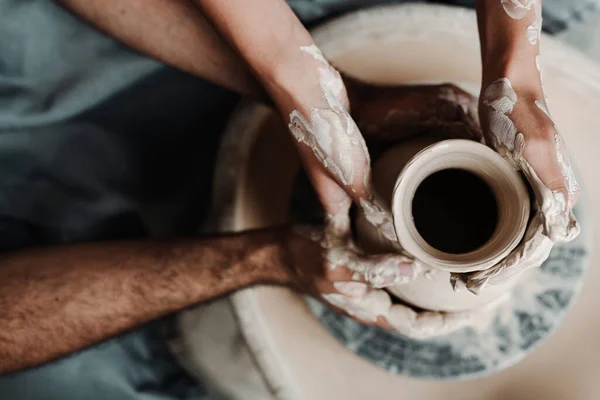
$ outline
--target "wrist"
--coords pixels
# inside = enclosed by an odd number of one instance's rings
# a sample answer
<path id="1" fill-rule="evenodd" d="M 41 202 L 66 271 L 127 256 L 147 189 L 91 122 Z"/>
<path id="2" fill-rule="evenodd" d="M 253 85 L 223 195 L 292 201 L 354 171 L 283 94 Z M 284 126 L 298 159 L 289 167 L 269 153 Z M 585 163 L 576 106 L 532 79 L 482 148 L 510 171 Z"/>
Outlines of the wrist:
<path id="1" fill-rule="evenodd" d="M 290 261 L 290 243 L 292 243 L 292 235 L 286 227 L 276 227 L 248 233 L 247 254 L 244 261 L 244 270 L 248 274 L 247 284 L 268 283 L 282 285 L 291 285 L 293 282 L 293 266 Z"/>
<path id="2" fill-rule="evenodd" d="M 327 80 L 328 84 L 332 84 L 331 79 L 339 79 L 335 84 L 336 96 L 339 101 L 347 107 L 348 103 L 348 98 L 344 82 L 339 74 L 323 57 L 314 45 L 307 45 L 289 49 L 284 57 L 281 57 L 279 62 L 273 65 L 267 78 L 262 80 L 265 89 L 270 95 L 280 112 L 285 115 L 293 110 L 297 110 L 307 115 L 311 113 L 313 108 L 325 108 L 330 105 L 323 99 L 323 79 Z"/>
<path id="3" fill-rule="evenodd" d="M 194 239 L 187 245 L 177 251 L 177 256 L 171 260 L 169 271 L 165 274 L 184 274 L 189 285 L 188 292 L 183 294 L 192 298 L 194 303 L 200 302 L 230 293 L 259 283 L 268 284 L 289 285 L 292 279 L 286 264 L 286 248 L 283 236 L 275 228 L 244 232 L 211 238 Z"/>
<path id="4" fill-rule="evenodd" d="M 526 92 L 537 98 L 544 97 L 540 71 L 537 69 L 538 65 L 535 54 L 531 54 L 523 52 L 507 50 L 504 52 L 498 52 L 495 56 L 483 61 L 482 87 L 483 91 L 490 84 L 500 78 L 507 78 L 510 82 L 514 90 L 518 92 Z"/>

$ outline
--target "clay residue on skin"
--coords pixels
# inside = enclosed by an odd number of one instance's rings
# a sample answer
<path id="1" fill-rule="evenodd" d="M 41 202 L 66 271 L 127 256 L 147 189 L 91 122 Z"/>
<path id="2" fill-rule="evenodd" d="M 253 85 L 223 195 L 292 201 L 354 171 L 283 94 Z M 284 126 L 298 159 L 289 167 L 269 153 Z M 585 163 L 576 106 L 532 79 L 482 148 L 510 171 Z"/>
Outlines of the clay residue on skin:
<path id="1" fill-rule="evenodd" d="M 338 206 L 339 212 L 335 215 L 329 216 L 324 231 L 295 229 L 296 233 L 300 234 L 317 243 L 323 248 L 326 269 L 333 270 L 340 268 L 347 268 L 352 274 L 352 279 L 367 282 L 374 288 L 380 288 L 408 282 L 413 279 L 419 268 L 416 267 L 413 259 L 402 254 L 387 254 L 367 255 L 352 241 L 350 229 L 350 219 L 347 204 L 348 199 Z"/>
<path id="2" fill-rule="evenodd" d="M 379 316 L 386 316 L 391 306 L 391 301 L 388 295 L 382 291 L 371 291 L 363 297 L 358 298 L 345 295 L 332 293 L 328 294 L 322 294 L 322 297 L 333 306 L 341 309 L 349 315 L 362 321 L 371 323 L 376 322 Z"/>
<path id="3" fill-rule="evenodd" d="M 517 101 L 517 96 L 508 78 L 501 78 L 491 83 L 486 89 L 483 94 L 483 104 L 489 107 L 488 118 L 490 126 L 490 130 L 498 144 L 510 151 L 514 151 L 514 143 L 517 132 L 514 124 L 508 116 L 512 112 L 513 108 Z"/>
<path id="4" fill-rule="evenodd" d="M 542 10 L 540 2 L 536 2 L 533 6 L 535 14 L 534 20 L 531 24 L 527 26 L 527 34 L 528 40 L 533 46 L 539 41 L 541 36 L 542 22 Z"/>
<path id="5" fill-rule="evenodd" d="M 334 214 L 328 214 L 326 217 L 327 234 L 337 238 L 340 237 L 349 235 L 351 230 L 350 223 L 350 219 L 349 212 L 351 204 L 351 200 L 349 197 L 345 197 L 337 204 L 333 207 L 338 211 Z"/>
<path id="6" fill-rule="evenodd" d="M 580 229 L 572 211 L 567 209 L 566 202 L 549 189 L 539 178 L 531 166 L 522 156 L 524 145 L 523 134 L 518 134 L 516 141 L 515 151 L 505 154 L 506 158 L 518 169 L 522 171 L 530 183 L 535 194 L 537 210 L 528 227 L 521 244 L 503 260 L 495 266 L 487 270 L 474 273 L 467 276 L 466 287 L 475 294 L 479 293 L 488 284 L 501 284 L 518 276 L 529 269 L 539 267 L 548 257 L 555 242 L 563 242 L 573 240 L 579 233 Z"/>
<path id="7" fill-rule="evenodd" d="M 525 144 L 525 136 L 517 131 L 509 116 L 518 100 L 508 78 L 502 78 L 489 85 L 483 96 L 483 104 L 489 107 L 490 130 L 493 135 L 493 147 L 517 169 L 522 171 L 531 185 L 536 199 L 536 213 L 529 223 L 524 239 L 516 249 L 497 265 L 487 270 L 474 273 L 467 276 L 466 287 L 474 293 L 479 293 L 487 284 L 500 284 L 514 278 L 530 268 L 538 267 L 547 259 L 554 243 L 569 241 L 577 237 L 580 228 L 563 193 L 551 191 L 540 179 L 529 163 L 522 157 Z M 576 182 L 561 138 L 557 133 L 555 137 L 556 156 L 570 196 L 574 198 L 579 189 Z M 550 114 L 544 102 L 536 100 L 535 105 L 551 120 Z M 539 55 L 536 59 L 536 65 L 539 70 Z"/>
<path id="8" fill-rule="evenodd" d="M 329 64 L 318 47 L 315 44 L 308 46 L 302 46 L 301 45 L 300 50 L 310 55 L 317 60 L 325 64 Z"/>
<path id="9" fill-rule="evenodd" d="M 300 111 L 295 110 L 290 113 L 290 119 L 289 128 L 297 141 L 309 147 L 324 167 L 337 177 L 342 184 L 351 185 L 356 182 L 357 174 L 362 174 L 362 183 L 366 191 L 360 203 L 363 212 L 368 221 L 381 230 L 382 234 L 390 241 L 397 241 L 391 215 L 381 207 L 372 192 L 370 186 L 370 158 L 366 144 L 356 125 L 347 110 L 343 98 L 345 94 L 344 84 L 338 72 L 329 64 L 315 45 L 301 47 L 300 50 L 311 56 L 322 65 L 318 68 L 320 85 L 324 107 L 311 109 L 309 118 L 305 118 Z M 357 171 L 356 159 L 366 160 L 361 170 Z"/>
<path id="10" fill-rule="evenodd" d="M 394 243 L 398 240 L 395 231 L 392 217 L 390 212 L 384 209 L 384 208 L 377 199 L 373 198 L 370 202 L 364 199 L 360 199 L 360 207 L 366 219 L 374 226 L 378 227 L 385 238 Z"/>
<path id="11" fill-rule="evenodd" d="M 506 13 L 510 18 L 518 20 L 524 18 L 526 14 L 530 11 L 532 7 L 536 2 L 536 0 L 501 0 L 502 7 Z"/>
<path id="12" fill-rule="evenodd" d="M 543 217 L 541 213 L 537 213 L 529 225 L 522 242 L 509 256 L 504 259 L 494 268 L 478 272 L 470 276 L 466 285 L 469 290 L 476 294 L 483 290 L 486 285 L 502 284 L 510 279 L 515 279 L 530 268 L 539 267 L 549 256 L 554 244 L 552 240 L 544 234 L 543 227 Z"/>
<path id="13" fill-rule="evenodd" d="M 345 91 L 343 82 L 338 72 L 328 64 L 318 48 L 314 45 L 301 47 L 301 51 L 310 55 L 322 64 L 318 69 L 320 86 L 323 103 L 323 107 L 311 109 L 307 118 L 300 110 L 293 110 L 290 114 L 289 128 L 296 140 L 310 148 L 321 164 L 345 185 L 350 185 L 355 179 L 353 157 L 357 152 L 369 162 L 369 154 L 363 139 L 356 125 L 346 109 L 344 101 Z"/>
<path id="14" fill-rule="evenodd" d="M 564 199 L 564 193 L 562 196 L 563 201 L 567 204 L 567 200 L 574 200 L 579 192 L 579 187 L 571 167 L 570 161 L 561 136 L 557 133 L 554 137 L 554 141 L 556 156 L 562 175 L 567 187 L 568 199 Z M 535 100 L 535 105 L 547 116 L 551 119 L 551 116 L 548 109 L 544 103 L 538 100 Z M 554 193 L 554 195 L 557 199 L 561 199 L 560 193 Z"/>
<path id="15" fill-rule="evenodd" d="M 538 100 L 535 100 L 535 105 L 551 119 L 550 114 L 545 104 L 542 102 Z"/>
<path id="16" fill-rule="evenodd" d="M 368 285 L 360 282 L 334 282 L 333 285 L 336 290 L 341 293 L 347 296 L 355 298 L 361 298 L 367 295 L 369 289 Z"/>
<path id="17" fill-rule="evenodd" d="M 474 312 L 451 312 L 445 313 L 426 311 L 419 312 L 401 304 L 393 304 L 390 297 L 386 292 L 368 289 L 366 294 L 358 296 L 364 290 L 356 285 L 337 285 L 346 293 L 340 294 L 334 293 L 322 294 L 323 299 L 332 305 L 342 310 L 351 316 L 367 323 L 375 323 L 382 317 L 395 331 L 405 336 L 416 339 L 425 339 L 436 336 L 444 335 L 465 327 L 478 328 L 488 324 L 499 302 L 494 303 Z"/>
<path id="18" fill-rule="evenodd" d="M 309 120 L 305 119 L 299 111 L 295 110 L 290 113 L 290 119 L 289 128 L 295 139 L 309 147 L 323 166 L 337 177 L 342 184 L 349 185 L 353 179 L 353 167 L 351 157 L 351 144 L 346 141 L 340 141 L 335 130 L 350 130 L 351 132 L 356 128 L 348 125 L 350 122 L 335 110 L 331 109 L 314 109 L 311 113 Z"/>
<path id="19" fill-rule="evenodd" d="M 571 165 L 562 137 L 557 133 L 554 138 L 555 147 L 557 155 L 557 159 L 560 167 L 562 176 L 566 183 L 569 200 L 573 201 L 576 197 L 580 189 L 573 172 Z"/>
<path id="20" fill-rule="evenodd" d="M 364 256 L 355 246 L 346 244 L 341 246 L 341 245 L 327 249 L 325 256 L 328 268 L 333 269 L 344 267 L 353 272 L 353 279 L 368 281 L 373 288 L 381 288 L 407 282 L 413 279 L 413 260 L 403 255 L 380 255 Z"/>
<path id="21" fill-rule="evenodd" d="M 527 26 L 527 36 L 529 43 L 533 45 L 537 43 L 539 34 L 539 29 L 533 24 L 531 24 Z"/>

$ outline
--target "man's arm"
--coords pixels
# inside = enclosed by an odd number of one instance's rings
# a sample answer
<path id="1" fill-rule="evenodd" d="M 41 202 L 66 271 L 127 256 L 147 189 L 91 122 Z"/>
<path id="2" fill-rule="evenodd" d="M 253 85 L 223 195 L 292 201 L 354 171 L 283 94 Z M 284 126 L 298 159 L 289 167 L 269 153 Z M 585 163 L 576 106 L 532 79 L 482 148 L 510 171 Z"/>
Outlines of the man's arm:
<path id="1" fill-rule="evenodd" d="M 258 282 L 284 284 L 291 283 L 291 269 L 287 266 L 291 236 L 284 228 L 257 231 L 229 236 L 180 240 L 156 240 L 76 245 L 29 250 L 0 255 L 0 374 L 40 364 L 83 348 L 156 318 Z"/>
<path id="2" fill-rule="evenodd" d="M 59 0 L 65 7 L 110 36 L 141 52 L 179 69 L 239 93 L 263 96 L 262 91 L 254 79 L 246 65 L 230 48 L 215 31 L 192 1 L 149 0 Z"/>

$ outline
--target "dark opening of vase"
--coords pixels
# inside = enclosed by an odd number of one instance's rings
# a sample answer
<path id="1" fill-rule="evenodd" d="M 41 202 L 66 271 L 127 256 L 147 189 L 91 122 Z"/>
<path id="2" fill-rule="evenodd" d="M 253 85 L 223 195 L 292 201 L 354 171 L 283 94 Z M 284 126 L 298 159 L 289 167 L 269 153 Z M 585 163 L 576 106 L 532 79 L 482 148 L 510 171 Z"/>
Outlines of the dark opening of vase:
<path id="1" fill-rule="evenodd" d="M 431 246 L 440 251 L 452 254 L 460 254 L 475 251 L 486 243 L 493 235 L 498 222 L 498 205 L 494 193 L 485 181 L 475 174 L 465 170 L 453 168 L 438 171 L 424 179 L 418 187 L 415 193 L 412 204 L 412 214 L 416 229 L 424 240 Z"/>

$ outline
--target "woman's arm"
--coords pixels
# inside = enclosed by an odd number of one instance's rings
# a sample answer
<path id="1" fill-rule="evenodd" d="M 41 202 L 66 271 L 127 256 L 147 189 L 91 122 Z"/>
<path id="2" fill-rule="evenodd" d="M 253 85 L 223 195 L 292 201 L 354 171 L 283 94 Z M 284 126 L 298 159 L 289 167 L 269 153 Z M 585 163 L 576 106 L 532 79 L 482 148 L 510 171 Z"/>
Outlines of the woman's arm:
<path id="1" fill-rule="evenodd" d="M 535 215 L 530 221 L 523 241 L 511 254 L 491 269 L 472 274 L 467 279 L 467 287 L 475 292 L 490 284 L 499 283 L 530 268 L 538 267 L 548 258 L 554 242 L 568 242 L 578 235 L 579 227 L 572 210 L 579 194 L 579 187 L 574 176 L 564 143 L 551 117 L 543 88 L 539 51 L 540 35 L 542 19 L 542 0 L 480 0 L 476 2 L 480 36 L 483 74 L 480 99 L 479 114 L 483 131 L 491 146 L 523 173 L 533 188 L 536 206 Z"/>
<path id="2" fill-rule="evenodd" d="M 539 47 L 542 19 L 541 15 L 542 5 L 541 0 L 477 0 L 476 5 L 480 38 L 483 73 L 482 80 L 482 86 L 487 87 L 490 83 L 499 78 L 508 77 L 513 86 L 528 90 L 539 95 L 542 95 L 542 83 L 540 79 L 540 71 L 536 66 L 536 60 L 539 54 Z"/>
<path id="3" fill-rule="evenodd" d="M 262 95 L 262 91 L 250 73 L 243 60 L 236 55 L 215 31 L 191 0 L 122 0 L 59 0 L 65 7 L 110 36 L 141 52 L 186 72 L 242 94 Z"/>

